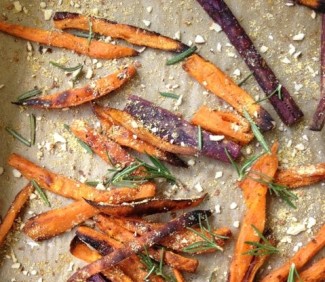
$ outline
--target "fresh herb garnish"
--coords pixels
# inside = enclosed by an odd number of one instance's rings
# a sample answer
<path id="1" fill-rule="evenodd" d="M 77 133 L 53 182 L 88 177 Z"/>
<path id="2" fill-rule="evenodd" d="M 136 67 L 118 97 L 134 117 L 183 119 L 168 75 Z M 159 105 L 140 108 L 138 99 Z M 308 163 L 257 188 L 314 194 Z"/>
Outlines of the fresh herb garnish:
<path id="1" fill-rule="evenodd" d="M 165 251 L 163 247 L 161 250 L 160 260 L 159 263 L 158 263 L 151 258 L 146 247 L 145 247 L 143 253 L 139 253 L 138 256 L 139 256 L 141 261 L 146 267 L 148 271 L 148 272 L 144 280 L 146 282 L 153 273 L 158 276 L 162 277 L 165 281 L 172 282 L 176 281 L 175 278 L 170 275 L 167 275 L 163 270 L 163 263 L 164 253 Z"/>
<path id="2" fill-rule="evenodd" d="M 89 186 L 95 187 L 101 182 L 97 181 L 86 181 L 85 184 Z"/>
<path id="3" fill-rule="evenodd" d="M 195 52 L 196 52 L 197 48 L 196 46 L 193 46 L 183 52 L 175 56 L 168 60 L 167 59 L 166 65 L 172 65 L 184 60 L 186 58 L 191 55 Z"/>
<path id="4" fill-rule="evenodd" d="M 238 175 L 238 180 L 240 181 L 244 179 L 249 171 L 254 162 L 264 154 L 264 153 L 257 155 L 251 157 L 246 160 L 245 161 L 241 167 L 235 162 L 229 153 L 227 149 L 225 149 L 225 152 L 228 158 L 232 165 L 235 169 Z"/>
<path id="5" fill-rule="evenodd" d="M 72 67 L 67 67 L 61 64 L 57 63 L 53 61 L 50 61 L 50 64 L 63 70 L 67 72 L 74 72 L 74 71 L 82 69 L 83 66 L 80 64 L 76 65 L 78 66 Z"/>
<path id="6" fill-rule="evenodd" d="M 203 147 L 203 139 L 201 126 L 198 126 L 198 150 L 201 151 Z"/>
<path id="7" fill-rule="evenodd" d="M 34 145 L 35 143 L 36 127 L 36 119 L 34 114 L 30 114 L 30 139 L 31 145 Z"/>
<path id="8" fill-rule="evenodd" d="M 93 152 L 91 148 L 83 141 L 76 136 L 74 135 L 77 141 L 80 145 L 81 146 L 85 149 L 86 152 L 90 154 L 93 154 Z M 73 133 L 70 128 L 70 126 L 66 124 L 64 124 L 64 128 L 70 132 L 71 133 Z"/>
<path id="9" fill-rule="evenodd" d="M 254 72 L 252 72 L 240 82 L 238 84 L 239 88 L 240 87 L 249 79 L 253 76 Z"/>
<path id="10" fill-rule="evenodd" d="M 46 195 L 43 191 L 42 189 L 35 180 L 31 180 L 31 182 L 33 186 L 38 193 L 39 195 L 46 204 L 50 207 L 51 207 L 51 205 Z"/>
<path id="11" fill-rule="evenodd" d="M 15 130 L 8 127 L 6 127 L 5 130 L 16 139 L 25 145 L 29 147 L 31 147 L 31 142 L 25 138 L 16 131 Z"/>
<path id="12" fill-rule="evenodd" d="M 70 33 L 76 36 L 84 38 L 89 38 L 90 34 L 89 36 L 89 32 L 76 30 L 71 30 Z M 96 38 L 95 34 L 92 34 L 91 37 L 92 39 Z"/>
<path id="13" fill-rule="evenodd" d="M 294 263 L 292 263 L 290 269 L 289 274 L 287 280 L 287 282 L 293 282 L 297 281 L 298 278 L 298 281 L 303 281 L 300 276 L 298 272 Z"/>
<path id="14" fill-rule="evenodd" d="M 149 164 L 139 159 L 138 159 L 132 164 L 126 168 L 120 169 L 115 168 L 110 170 L 111 172 L 115 172 L 109 181 L 106 182 L 105 185 L 111 184 L 115 186 L 124 186 L 133 187 L 153 179 L 162 178 L 174 183 L 176 182 L 176 179 L 171 173 L 165 165 L 161 163 L 158 159 L 153 156 L 147 155 L 150 160 L 152 164 Z M 145 168 L 145 172 L 142 176 L 132 174 L 140 167 Z"/>
<path id="15" fill-rule="evenodd" d="M 92 29 L 93 25 L 91 20 L 89 17 L 88 22 L 89 31 L 88 38 L 88 48 L 90 47 L 91 41 L 93 37 L 93 31 Z"/>
<path id="16" fill-rule="evenodd" d="M 176 94 L 168 92 L 159 92 L 161 96 L 169 98 L 176 99 L 176 100 L 179 99 L 180 96 Z"/>
<path id="17" fill-rule="evenodd" d="M 283 99 L 282 94 L 282 86 L 280 83 L 275 90 L 264 98 L 258 100 L 254 103 L 259 103 L 263 101 L 267 100 L 276 94 L 277 94 L 278 98 L 281 100 Z"/>
<path id="18" fill-rule="evenodd" d="M 228 237 L 215 234 L 211 229 L 211 227 L 208 220 L 208 218 L 205 214 L 204 218 L 206 225 L 206 226 L 203 225 L 201 215 L 199 218 L 199 222 L 200 232 L 192 228 L 188 227 L 187 229 L 191 231 L 198 236 L 203 239 L 203 241 L 199 241 L 192 244 L 184 248 L 183 249 L 184 252 L 191 253 L 203 252 L 204 251 L 213 249 L 221 251 L 223 251 L 223 248 L 219 246 L 216 242 L 216 238 L 224 239 L 228 239 Z"/>
<path id="19" fill-rule="evenodd" d="M 34 89 L 33 89 L 24 93 L 19 96 L 18 95 L 17 102 L 22 102 L 30 98 L 40 95 L 43 92 L 40 89 L 36 88 Z"/>
<path id="20" fill-rule="evenodd" d="M 271 152 L 268 146 L 266 141 L 265 141 L 264 137 L 260 131 L 258 127 L 253 120 L 250 115 L 246 110 L 247 109 L 243 109 L 243 113 L 245 117 L 248 121 L 249 122 L 253 133 L 256 138 L 261 145 L 264 149 L 266 152 L 271 153 Z"/>
<path id="21" fill-rule="evenodd" d="M 272 254 L 279 253 L 279 250 L 271 244 L 259 230 L 253 225 L 251 225 L 254 230 L 263 243 L 259 242 L 245 241 L 245 243 L 254 247 L 254 248 L 247 252 L 243 253 L 245 255 L 258 256 L 263 256 Z"/>

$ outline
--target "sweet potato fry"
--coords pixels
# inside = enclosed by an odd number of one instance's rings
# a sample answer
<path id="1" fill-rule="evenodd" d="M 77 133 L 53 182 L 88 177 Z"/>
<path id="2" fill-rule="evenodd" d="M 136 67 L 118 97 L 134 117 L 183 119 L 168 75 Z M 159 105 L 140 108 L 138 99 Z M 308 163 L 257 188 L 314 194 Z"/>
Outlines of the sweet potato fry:
<path id="1" fill-rule="evenodd" d="M 316 10 L 316 11 L 324 13 L 325 11 L 325 4 L 324 0 L 295 0 L 296 3 L 302 5 L 303 5 L 312 9 Z"/>
<path id="2" fill-rule="evenodd" d="M 230 162 L 226 152 L 227 150 L 233 159 L 237 159 L 241 154 L 240 150 L 241 146 L 231 141 L 225 139 L 220 141 L 213 141 L 212 137 L 210 133 L 195 126 L 171 112 L 158 106 L 153 103 L 138 96 L 133 95 L 128 97 L 128 102 L 124 109 L 129 114 L 154 135 L 173 144 L 177 145 L 183 148 L 191 148 L 197 150 L 199 153 L 208 157 L 226 162 Z"/>
<path id="3" fill-rule="evenodd" d="M 143 235 L 144 233 L 149 231 L 156 230 L 161 227 L 162 227 L 163 223 L 153 223 L 146 221 L 142 219 L 132 218 L 122 218 L 110 217 L 99 215 L 95 218 L 98 224 L 99 222 L 101 230 L 112 229 L 112 225 L 115 226 L 119 225 L 119 226 L 129 230 L 131 232 L 139 235 Z M 177 232 L 170 236 L 168 236 L 160 241 L 160 245 L 161 245 L 167 248 L 178 252 L 182 252 L 185 248 L 195 243 L 204 240 L 190 230 L 183 230 L 178 232 Z M 223 236 L 231 237 L 231 232 L 229 228 L 220 228 L 215 230 L 214 229 L 214 234 Z M 224 239 L 216 238 L 216 242 L 220 247 L 224 246 L 226 241 Z M 208 253 L 215 252 L 215 249 L 207 249 L 199 253 Z M 200 232 L 200 228 L 192 228 L 199 232 Z M 121 240 L 127 240 L 125 238 Z"/>
<path id="4" fill-rule="evenodd" d="M 137 136 L 137 137 L 162 150 L 165 151 L 178 154 L 190 155 L 194 155 L 197 151 L 194 147 L 184 147 L 172 144 L 154 135 L 139 122 L 130 115 L 124 111 L 119 110 L 111 108 L 106 108 L 106 113 L 109 114 L 114 121 L 115 122 L 130 131 Z"/>
<path id="5" fill-rule="evenodd" d="M 314 184 L 321 181 L 325 180 L 325 163 L 320 163 L 318 164 L 314 164 L 298 167 L 294 167 L 286 169 L 278 169 L 278 170 L 275 176 L 274 182 L 281 185 L 285 186 L 289 188 L 297 188 Z"/>
<path id="6" fill-rule="evenodd" d="M 123 238 L 123 240 L 119 241 L 114 237 L 110 237 L 93 229 L 83 226 L 79 226 L 76 232 L 77 236 L 84 242 L 88 244 L 94 248 L 102 255 L 106 255 L 115 250 L 123 247 L 127 243 L 133 240 L 134 236 L 128 230 L 121 228 L 116 228 L 122 233 L 127 235 L 120 235 L 119 239 Z M 198 261 L 194 259 L 187 258 L 170 251 L 164 251 L 164 262 L 165 264 L 178 269 L 189 272 L 195 272 L 198 265 Z M 153 257 L 156 261 L 160 261 L 161 256 L 162 254 L 160 249 L 150 248 L 148 251 L 149 255 Z M 126 262 L 119 264 L 123 270 L 130 264 Z M 127 237 L 127 239 L 124 238 Z"/>
<path id="7" fill-rule="evenodd" d="M 78 37 L 65 32 L 51 31 L 44 30 L 39 28 L 35 28 L 12 24 L 0 21 L 0 31 L 16 37 L 46 45 L 50 46 L 63 48 L 68 49 L 80 54 L 86 55 L 93 58 L 104 59 L 112 59 L 124 57 L 134 56 L 139 55 L 137 51 L 131 48 L 102 42 L 94 40 L 88 41 L 87 39 Z"/>
<path id="8" fill-rule="evenodd" d="M 29 184 L 23 188 L 16 196 L 14 200 L 8 210 L 6 215 L 3 219 L 0 226 L 0 247 L 2 246 L 8 233 L 12 227 L 16 218 L 23 207 L 29 198 L 29 197 L 34 190 L 33 185 Z"/>
<path id="9" fill-rule="evenodd" d="M 211 211 L 197 210 L 195 211 L 189 212 L 167 223 L 161 228 L 157 231 L 152 231 L 138 238 L 134 238 L 134 240 L 125 245 L 122 249 L 119 249 L 105 256 L 101 259 L 86 266 L 82 268 L 72 275 L 68 280 L 68 282 L 75 282 L 84 280 L 100 272 L 104 269 L 114 266 L 120 262 L 124 259 L 132 255 L 144 250 L 145 246 L 150 247 L 159 242 L 164 237 L 173 233 L 184 229 L 195 224 L 198 224 L 199 220 L 202 216 L 211 216 Z"/>
<path id="10" fill-rule="evenodd" d="M 82 121 L 78 120 L 71 123 L 70 129 L 76 137 L 77 137 L 88 145 L 89 145 L 91 149 L 105 161 L 115 167 L 117 166 L 123 168 L 131 164 L 135 159 L 123 149 L 120 145 L 106 137 L 106 136 L 101 134 L 97 132 L 87 124 Z"/>
<path id="11" fill-rule="evenodd" d="M 246 206 L 247 207 L 236 244 L 232 262 L 230 268 L 230 277 L 229 282 L 233 282 L 242 281 L 250 265 L 253 258 L 251 255 L 243 254 L 252 249 L 252 246 L 244 243 L 248 241 L 253 242 L 260 242 L 260 237 L 255 232 L 251 225 L 254 225 L 262 234 L 264 230 L 266 218 L 266 195 L 269 187 L 253 179 L 256 178 L 256 172 L 272 179 L 277 171 L 278 165 L 277 153 L 278 145 L 277 143 L 272 146 L 272 154 L 266 154 L 260 157 L 253 165 L 248 175 L 239 185 L 243 192 Z"/>
<path id="12" fill-rule="evenodd" d="M 72 255 L 76 257 L 89 263 L 93 262 L 101 258 L 102 256 L 96 251 L 91 249 L 76 236 L 75 236 L 71 242 L 70 245 L 70 251 Z M 115 266 L 117 267 L 111 268 L 112 269 L 102 271 L 101 274 L 97 274 L 92 277 L 93 281 L 97 281 L 94 279 L 98 279 L 94 276 L 100 275 L 100 276 L 104 275 L 106 278 L 111 279 L 108 281 L 117 282 L 131 282 L 135 281 L 133 280 L 122 271 L 119 266 Z M 87 282 L 92 280 L 89 279 L 88 278 Z"/>
<path id="13" fill-rule="evenodd" d="M 12 103 L 19 105 L 30 106 L 38 108 L 49 108 L 54 109 L 72 107 L 77 106 L 104 96 L 119 88 L 131 79 L 136 73 L 136 69 L 133 65 L 129 65 L 131 66 L 126 67 L 98 80 L 94 82 L 94 86 L 89 84 L 81 88 L 71 89 L 61 92 L 47 95 L 27 100 Z"/>
<path id="14" fill-rule="evenodd" d="M 266 256 L 255 256 L 252 260 L 246 273 L 244 278 L 243 278 L 242 282 L 254 282 L 255 277 L 260 268 L 264 265 L 265 261 L 269 258 L 269 255 L 264 255 Z"/>
<path id="15" fill-rule="evenodd" d="M 175 275 L 176 282 L 185 282 L 185 279 L 182 274 L 179 270 L 174 268 L 173 271 L 174 277 Z"/>
<path id="16" fill-rule="evenodd" d="M 148 183 L 143 184 L 137 188 L 123 188 L 113 189 L 109 191 L 101 191 L 74 180 L 68 178 L 54 173 L 42 168 L 22 157 L 16 154 L 11 154 L 8 161 L 9 165 L 15 168 L 21 172 L 23 176 L 30 180 L 35 180 L 41 187 L 59 195 L 76 200 L 80 200 L 85 199 L 95 201 L 118 203 L 125 201 L 131 201 L 137 199 L 142 199 L 155 196 L 155 185 Z"/>
<path id="17" fill-rule="evenodd" d="M 35 241 L 39 241 L 46 240 L 72 229 L 75 226 L 81 223 L 99 213 L 99 211 L 88 204 L 85 201 L 81 200 L 72 203 L 62 208 L 54 209 L 40 214 L 29 219 L 26 223 L 23 230 L 25 234 Z"/>
<path id="18" fill-rule="evenodd" d="M 301 280 L 305 282 L 314 282 L 325 281 L 325 258 L 324 258 L 322 259 L 321 259 L 305 270 L 300 273 Z"/>
<path id="19" fill-rule="evenodd" d="M 135 216 L 148 215 L 152 214 L 178 210 L 196 207 L 202 203 L 206 196 L 206 195 L 198 198 L 192 199 L 177 199 L 173 200 L 167 199 L 154 199 L 146 200 L 135 202 L 124 203 L 120 205 L 116 205 L 108 204 L 86 200 L 89 204 L 97 209 L 103 213 L 114 216 Z"/>
<path id="20" fill-rule="evenodd" d="M 233 82 L 231 78 L 229 77 L 213 64 L 196 54 L 194 54 L 187 59 L 183 65 L 183 69 L 192 77 L 195 79 L 207 89 L 217 96 L 225 101 L 238 111 L 242 115 L 245 108 L 249 114 L 254 118 L 256 123 L 262 131 L 268 131 L 274 127 L 273 120 L 272 118 L 266 110 L 258 104 L 255 101 L 246 91 Z"/>
<path id="21" fill-rule="evenodd" d="M 134 134 L 130 131 L 120 125 L 115 124 L 110 115 L 106 113 L 106 108 L 98 105 L 94 105 L 93 110 L 97 117 L 100 121 L 104 129 L 105 134 L 110 138 L 122 146 L 130 148 L 140 153 L 144 153 L 155 157 L 159 159 L 167 162 L 175 166 L 182 167 L 187 167 L 187 164 L 176 155 L 168 152 L 165 152 L 146 142 L 138 138 L 134 138 Z"/>
<path id="22" fill-rule="evenodd" d="M 232 113 L 228 112 L 217 111 L 210 109 L 206 106 L 202 106 L 194 115 L 192 119 L 192 123 L 198 126 L 200 125 L 203 129 L 218 135 L 223 135 L 230 139 L 243 145 L 248 143 L 254 138 L 253 134 L 249 132 L 249 124 L 242 118 Z"/>
<path id="23" fill-rule="evenodd" d="M 297 251 L 296 254 L 283 265 L 273 271 L 260 281 L 263 282 L 284 282 L 288 276 L 291 265 L 294 263 L 296 268 L 298 271 L 314 256 L 323 248 L 325 247 L 325 225 L 323 225 L 319 231 L 309 243 Z"/>
<path id="24" fill-rule="evenodd" d="M 279 81 L 267 63 L 257 50 L 249 37 L 227 5 L 224 0 L 197 0 L 197 1 L 214 21 L 220 25 L 231 43 L 237 50 L 253 74 L 258 83 L 264 92 L 270 97 L 269 100 L 283 122 L 288 125 L 291 125 L 299 121 L 304 116 L 301 110 L 285 87 L 281 85 Z M 280 87 L 281 95 L 271 95 Z M 263 127 L 258 124 L 261 128 L 263 131 Z"/>
<path id="25" fill-rule="evenodd" d="M 92 17 L 87 17 L 77 13 L 61 12 L 56 12 L 53 18 L 55 27 L 59 29 L 79 29 L 87 31 L 89 30 L 89 20 L 92 24 L 92 28 L 93 32 L 98 33 L 102 35 L 125 40 L 133 44 L 153 48 L 169 51 L 178 52 L 184 51 L 189 47 L 179 41 L 163 36 L 158 33 L 130 25 L 120 24 L 109 20 Z"/>

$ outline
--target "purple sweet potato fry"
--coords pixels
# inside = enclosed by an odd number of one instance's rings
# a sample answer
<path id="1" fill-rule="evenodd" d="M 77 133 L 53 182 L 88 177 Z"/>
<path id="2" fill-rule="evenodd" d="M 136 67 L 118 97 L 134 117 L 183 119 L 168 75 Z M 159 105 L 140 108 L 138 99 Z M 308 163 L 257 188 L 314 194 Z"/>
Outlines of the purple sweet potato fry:
<path id="1" fill-rule="evenodd" d="M 196 148 L 198 147 L 198 127 L 195 126 L 175 115 L 167 110 L 157 106 L 152 103 L 137 96 L 134 95 L 129 97 L 129 101 L 124 110 L 135 118 L 141 121 L 143 125 L 153 133 L 163 139 L 171 143 L 178 145 Z M 211 141 L 210 138 L 211 134 L 206 131 L 202 130 L 202 147 L 201 154 L 211 158 L 217 159 L 226 162 L 230 162 L 226 154 L 225 150 L 227 150 L 233 159 L 237 159 L 241 154 L 240 152 L 241 146 L 229 140 L 215 141 Z"/>

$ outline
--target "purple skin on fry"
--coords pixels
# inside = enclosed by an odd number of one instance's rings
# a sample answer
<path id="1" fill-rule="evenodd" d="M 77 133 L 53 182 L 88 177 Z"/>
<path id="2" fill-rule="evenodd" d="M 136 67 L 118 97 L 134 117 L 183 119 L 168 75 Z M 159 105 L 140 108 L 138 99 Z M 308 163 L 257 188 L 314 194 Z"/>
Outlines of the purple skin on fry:
<path id="1" fill-rule="evenodd" d="M 87 282 L 108 282 L 111 280 L 106 279 L 103 275 L 99 274 L 97 274 L 87 279 Z"/>
<path id="2" fill-rule="evenodd" d="M 174 144 L 188 146 L 196 148 L 198 147 L 198 127 L 195 126 L 166 110 L 157 106 L 152 103 L 137 96 L 134 95 L 129 97 L 129 101 L 124 110 L 143 123 L 143 125 L 156 135 L 165 140 Z M 241 146 L 231 141 L 223 140 L 218 142 L 210 140 L 210 134 L 206 131 L 202 129 L 202 142 L 203 146 L 201 152 L 203 155 L 226 162 L 230 162 L 226 154 L 225 150 L 227 150 L 234 160 L 241 156 L 240 152 Z"/>
<path id="3" fill-rule="evenodd" d="M 197 1 L 214 21 L 220 25 L 228 37 L 233 46 L 234 46 L 242 57 L 249 68 L 252 71 L 255 78 L 260 86 L 267 95 L 270 95 L 278 87 L 280 83 L 273 72 L 262 57 L 258 52 L 247 34 L 226 4 L 223 0 L 197 0 Z M 288 92 L 286 88 L 282 86 L 281 90 L 282 98 L 281 100 L 277 95 L 273 95 L 269 100 L 285 125 L 291 125 L 299 121 L 303 116 L 302 112 Z"/>

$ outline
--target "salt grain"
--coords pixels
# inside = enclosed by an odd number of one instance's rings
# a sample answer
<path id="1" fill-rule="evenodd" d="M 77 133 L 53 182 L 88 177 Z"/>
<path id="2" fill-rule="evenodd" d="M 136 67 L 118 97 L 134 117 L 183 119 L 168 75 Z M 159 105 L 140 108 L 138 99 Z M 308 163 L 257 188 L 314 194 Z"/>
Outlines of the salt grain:
<path id="1" fill-rule="evenodd" d="M 21 172 L 16 169 L 12 169 L 14 170 L 12 172 L 14 177 L 19 178 L 22 176 Z"/>
<path id="2" fill-rule="evenodd" d="M 305 35 L 304 33 L 301 33 L 294 35 L 292 39 L 295 41 L 302 41 L 304 39 Z"/>
<path id="3" fill-rule="evenodd" d="M 204 38 L 202 38 L 204 37 L 200 35 L 196 35 L 195 39 L 195 43 L 200 44 L 202 44 L 206 42 Z"/>
<path id="4" fill-rule="evenodd" d="M 147 20 L 142 20 L 142 21 L 146 27 L 149 27 L 151 24 L 151 22 Z"/>
<path id="5" fill-rule="evenodd" d="M 217 171 L 215 175 L 215 179 L 221 178 L 223 176 L 223 172 L 221 171 Z"/>
<path id="6" fill-rule="evenodd" d="M 263 47 L 262 45 L 260 49 L 261 53 L 266 53 L 267 52 L 269 48 L 268 47 L 263 45 Z"/>

